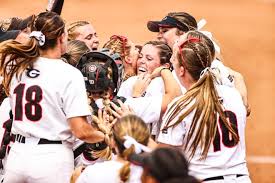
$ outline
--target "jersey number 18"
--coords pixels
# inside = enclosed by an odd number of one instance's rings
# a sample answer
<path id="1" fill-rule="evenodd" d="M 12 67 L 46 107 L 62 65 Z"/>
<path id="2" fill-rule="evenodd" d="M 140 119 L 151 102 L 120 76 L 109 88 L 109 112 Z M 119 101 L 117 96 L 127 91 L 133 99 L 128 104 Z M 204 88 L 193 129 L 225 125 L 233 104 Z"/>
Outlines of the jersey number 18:
<path id="1" fill-rule="evenodd" d="M 16 95 L 15 110 L 14 119 L 18 121 L 22 121 L 23 119 L 23 114 L 29 120 L 35 122 L 40 120 L 42 116 L 42 108 L 40 104 L 39 104 L 41 101 L 43 97 L 43 93 L 41 88 L 37 85 L 35 85 L 31 86 L 26 89 L 25 88 L 25 84 L 19 84 L 14 90 L 14 94 Z M 25 93 L 25 102 L 26 100 L 25 105 L 23 105 L 24 95 Z"/>

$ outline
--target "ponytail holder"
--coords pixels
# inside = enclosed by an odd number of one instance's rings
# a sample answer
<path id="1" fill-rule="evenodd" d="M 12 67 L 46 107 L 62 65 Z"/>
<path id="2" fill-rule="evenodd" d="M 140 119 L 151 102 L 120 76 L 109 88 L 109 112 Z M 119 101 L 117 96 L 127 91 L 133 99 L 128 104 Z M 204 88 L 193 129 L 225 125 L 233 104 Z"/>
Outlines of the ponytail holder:
<path id="1" fill-rule="evenodd" d="M 135 149 L 135 153 L 138 154 L 142 152 L 142 151 L 145 152 L 151 152 L 151 149 L 146 146 L 144 146 L 144 145 L 137 142 L 133 137 L 126 135 L 125 137 L 124 135 L 125 142 L 124 140 L 124 144 L 123 144 L 125 148 L 130 148 L 132 144 L 133 146 L 134 144 Z"/>
<path id="2" fill-rule="evenodd" d="M 38 42 L 40 46 L 43 46 L 45 43 L 45 35 L 40 31 L 32 31 L 30 35 L 29 36 L 30 38 L 34 37 Z"/>
<path id="3" fill-rule="evenodd" d="M 205 69 L 201 71 L 200 76 L 201 79 L 207 71 L 208 72 L 210 69 L 210 67 L 206 67 Z"/>

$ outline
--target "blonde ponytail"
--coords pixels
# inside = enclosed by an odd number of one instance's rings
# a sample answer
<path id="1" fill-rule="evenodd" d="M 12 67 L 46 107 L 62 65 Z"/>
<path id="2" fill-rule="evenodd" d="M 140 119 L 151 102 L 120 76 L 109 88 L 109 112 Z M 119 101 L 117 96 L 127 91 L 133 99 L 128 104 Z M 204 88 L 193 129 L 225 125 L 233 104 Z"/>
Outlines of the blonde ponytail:
<path id="1" fill-rule="evenodd" d="M 127 182 L 129 180 L 130 176 L 130 163 L 131 162 L 127 161 L 128 160 L 128 156 L 134 153 L 135 152 L 135 148 L 134 145 L 131 145 L 130 148 L 124 150 L 122 154 L 122 158 L 125 160 L 127 160 L 126 161 L 122 168 L 121 168 L 119 173 L 121 181 L 123 182 Z"/>

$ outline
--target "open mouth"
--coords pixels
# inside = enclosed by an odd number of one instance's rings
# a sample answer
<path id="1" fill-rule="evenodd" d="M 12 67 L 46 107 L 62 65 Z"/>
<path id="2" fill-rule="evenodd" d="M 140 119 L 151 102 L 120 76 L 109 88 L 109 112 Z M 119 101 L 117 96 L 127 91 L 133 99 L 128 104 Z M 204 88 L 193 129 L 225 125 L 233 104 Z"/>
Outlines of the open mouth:
<path id="1" fill-rule="evenodd" d="M 138 70 L 138 72 L 144 73 L 147 72 L 147 69 L 143 68 L 144 67 L 139 67 Z"/>

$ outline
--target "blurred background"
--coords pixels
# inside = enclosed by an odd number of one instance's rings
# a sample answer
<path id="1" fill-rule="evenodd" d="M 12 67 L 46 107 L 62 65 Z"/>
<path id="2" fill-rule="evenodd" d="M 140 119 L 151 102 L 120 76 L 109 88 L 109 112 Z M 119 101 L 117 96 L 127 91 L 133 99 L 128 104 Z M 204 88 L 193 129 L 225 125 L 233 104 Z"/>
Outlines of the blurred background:
<path id="1" fill-rule="evenodd" d="M 156 35 L 148 31 L 146 25 L 147 21 L 152 20 L 161 20 L 168 12 L 183 11 L 190 13 L 198 20 L 204 18 L 208 21 L 204 29 L 212 32 L 221 47 L 222 54 L 225 64 L 242 73 L 247 84 L 249 100 L 252 112 L 247 121 L 246 135 L 247 159 L 251 176 L 253 182 L 258 183 L 275 183 L 275 139 L 273 142 L 273 135 L 275 132 L 275 111 L 275 46 L 275 0 L 207 0 L 203 1 L 199 0 L 104 0 L 65 0 L 62 16 L 68 23 L 79 20 L 86 20 L 91 21 L 97 31 L 100 40 L 101 46 L 106 42 L 111 35 L 116 34 L 125 35 L 134 42 L 142 44 L 147 41 L 155 39 Z M 1 0 L 0 13 L 0 19 L 10 18 L 16 16 L 24 18 L 32 14 L 36 14 L 46 9 L 47 0 Z"/>

